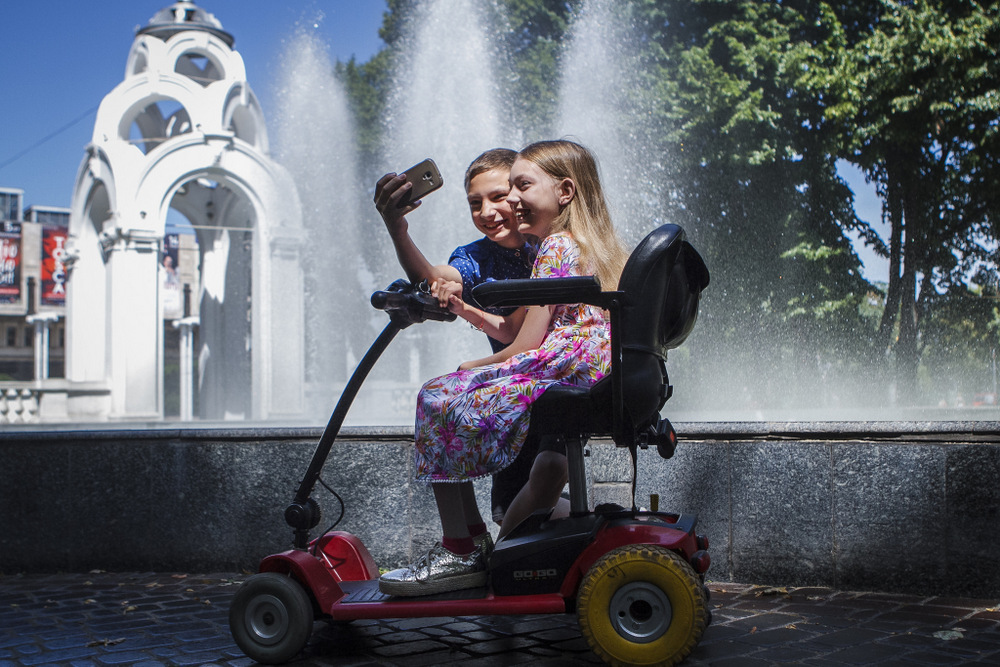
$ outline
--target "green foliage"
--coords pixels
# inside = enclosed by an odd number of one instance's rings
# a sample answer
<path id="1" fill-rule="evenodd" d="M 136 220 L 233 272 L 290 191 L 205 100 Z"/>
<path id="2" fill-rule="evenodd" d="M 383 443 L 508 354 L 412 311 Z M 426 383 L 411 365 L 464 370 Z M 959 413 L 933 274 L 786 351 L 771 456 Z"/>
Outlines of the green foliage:
<path id="1" fill-rule="evenodd" d="M 519 120 L 527 136 L 538 138 L 547 136 L 551 133 L 558 89 L 559 55 L 571 12 L 580 5 L 581 0 L 503 0 L 502 4 L 509 30 L 506 40 L 511 58 L 511 71 L 507 88 L 510 92 L 511 112 Z"/>

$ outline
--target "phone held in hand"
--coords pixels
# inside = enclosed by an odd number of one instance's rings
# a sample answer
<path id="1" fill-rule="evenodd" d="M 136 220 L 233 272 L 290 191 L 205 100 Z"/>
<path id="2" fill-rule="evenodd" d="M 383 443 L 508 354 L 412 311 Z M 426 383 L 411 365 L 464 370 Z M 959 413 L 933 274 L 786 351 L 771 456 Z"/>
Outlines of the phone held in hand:
<path id="1" fill-rule="evenodd" d="M 402 208 L 422 198 L 440 188 L 443 184 L 443 179 L 436 165 L 432 159 L 428 158 L 406 170 L 403 174 L 411 184 L 411 189 L 398 203 L 397 207 Z"/>

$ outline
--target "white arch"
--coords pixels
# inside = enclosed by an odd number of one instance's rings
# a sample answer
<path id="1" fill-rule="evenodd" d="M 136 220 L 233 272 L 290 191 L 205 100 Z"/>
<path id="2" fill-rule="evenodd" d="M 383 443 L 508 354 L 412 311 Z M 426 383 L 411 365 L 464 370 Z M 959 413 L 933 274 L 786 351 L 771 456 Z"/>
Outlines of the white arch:
<path id="1" fill-rule="evenodd" d="M 246 226 L 253 237 L 251 263 L 242 267 L 231 243 L 220 245 L 225 272 L 244 277 L 213 296 L 219 307 L 200 307 L 212 321 L 202 321 L 201 337 L 213 343 L 216 357 L 225 357 L 226 342 L 218 331 L 236 325 L 220 304 L 232 290 L 237 300 L 250 301 L 250 324 L 244 316 L 241 327 L 248 330 L 251 377 L 246 387 L 252 399 L 248 416 L 261 419 L 302 414 L 304 374 L 302 280 L 298 256 L 303 239 L 300 204 L 290 175 L 267 156 L 267 133 L 259 103 L 247 83 L 242 57 L 231 48 L 224 33 L 195 26 L 175 32 L 153 31 L 137 35 L 130 50 L 124 78 L 101 102 L 88 152 L 78 173 L 71 216 L 71 237 L 76 259 L 70 276 L 67 315 L 67 377 L 71 383 L 103 383 L 108 393 L 104 415 L 124 419 L 163 417 L 162 301 L 158 276 L 158 252 L 172 203 L 184 208 L 204 239 L 231 235 L 233 228 Z M 219 183 L 219 212 L 214 220 L 179 193 L 186 183 L 191 191 L 202 177 Z M 187 124 L 174 131 L 157 112 L 167 99 L 178 106 L 173 120 Z M 129 142 L 132 123 L 138 121 L 148 142 L 146 153 Z M 188 58 L 207 58 L 210 80 L 200 79 Z"/>

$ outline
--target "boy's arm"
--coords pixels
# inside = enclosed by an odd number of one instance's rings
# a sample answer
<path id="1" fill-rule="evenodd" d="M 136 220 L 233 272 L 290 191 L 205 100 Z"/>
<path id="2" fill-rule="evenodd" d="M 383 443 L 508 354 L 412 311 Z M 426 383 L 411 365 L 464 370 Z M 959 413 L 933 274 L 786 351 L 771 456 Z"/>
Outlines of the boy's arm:
<path id="1" fill-rule="evenodd" d="M 524 320 L 526 308 L 518 308 L 506 316 L 490 313 L 469 304 L 462 299 L 463 285 L 458 281 L 443 281 L 439 280 L 431 284 L 431 291 L 438 299 L 441 306 L 446 308 L 492 338 L 505 344 L 511 343 L 515 338 L 521 327 Z"/>
<path id="2" fill-rule="evenodd" d="M 420 200 L 401 207 L 398 206 L 399 200 L 411 189 L 411 184 L 402 176 L 390 172 L 377 181 L 374 199 L 375 205 L 385 224 L 396 253 L 397 258 L 407 277 L 413 283 L 425 280 L 431 283 L 439 279 L 461 281 L 461 276 L 457 270 L 449 265 L 432 265 L 426 258 L 413 241 L 408 232 L 408 224 L 405 215 L 420 206 Z"/>

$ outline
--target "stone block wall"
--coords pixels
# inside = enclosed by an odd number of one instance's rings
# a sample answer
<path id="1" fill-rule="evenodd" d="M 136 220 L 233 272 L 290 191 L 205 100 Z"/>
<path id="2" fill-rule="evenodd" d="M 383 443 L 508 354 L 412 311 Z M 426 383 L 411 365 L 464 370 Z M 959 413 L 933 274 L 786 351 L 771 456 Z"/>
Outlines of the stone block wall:
<path id="1" fill-rule="evenodd" d="M 711 539 L 711 580 L 777 585 L 826 585 L 841 589 L 979 596 L 1000 596 L 1000 429 L 993 423 L 874 425 L 677 424 L 682 439 L 672 460 L 639 450 L 636 504 L 648 507 L 650 493 L 660 494 L 660 510 L 698 514 L 700 531 Z M 307 467 L 320 433 L 315 429 L 125 429 L 94 431 L 24 430 L 3 432 L 0 450 L 0 572 L 116 570 L 163 571 L 253 571 L 261 557 L 288 548 L 292 537 L 282 515 Z M 322 477 L 344 499 L 345 515 L 337 527 L 359 535 L 381 566 L 391 567 L 408 560 L 440 536 L 431 490 L 412 481 L 412 434 L 404 429 L 347 429 L 334 446 Z M 631 503 L 631 458 L 608 441 L 593 441 L 587 463 L 592 502 Z M 339 502 L 319 486 L 314 495 L 324 509 L 323 529 L 340 515 Z M 488 517 L 489 480 L 477 482 L 481 510 Z"/>

